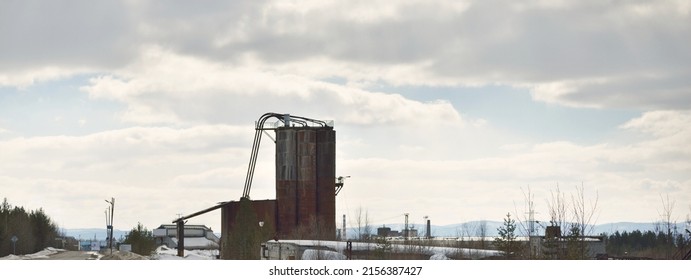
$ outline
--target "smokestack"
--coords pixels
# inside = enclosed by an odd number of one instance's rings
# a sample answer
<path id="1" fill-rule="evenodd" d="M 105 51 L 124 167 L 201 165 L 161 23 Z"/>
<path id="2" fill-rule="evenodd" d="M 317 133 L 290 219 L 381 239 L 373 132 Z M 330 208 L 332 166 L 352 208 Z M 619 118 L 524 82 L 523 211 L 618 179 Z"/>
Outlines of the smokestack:
<path id="1" fill-rule="evenodd" d="M 426 238 L 429 239 L 431 238 L 431 220 L 428 219 L 427 222 L 426 234 Z"/>

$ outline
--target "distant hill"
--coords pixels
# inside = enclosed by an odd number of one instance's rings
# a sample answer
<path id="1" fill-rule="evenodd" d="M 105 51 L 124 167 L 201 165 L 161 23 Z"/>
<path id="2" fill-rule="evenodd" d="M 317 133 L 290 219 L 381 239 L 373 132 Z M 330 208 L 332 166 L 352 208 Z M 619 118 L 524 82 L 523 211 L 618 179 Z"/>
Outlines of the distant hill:
<path id="1" fill-rule="evenodd" d="M 104 228 L 86 228 L 84 229 L 61 229 L 67 236 L 71 236 L 78 239 L 85 240 L 94 240 L 92 239 L 101 240 L 106 240 L 107 234 L 107 230 Z M 115 240 L 119 240 L 129 233 L 129 231 L 126 231 L 114 229 L 113 234 Z"/>
<path id="2" fill-rule="evenodd" d="M 595 228 L 594 233 L 603 233 L 611 234 L 617 232 L 615 231 L 624 232 L 624 231 L 631 232 L 637 230 L 642 232 L 649 231 L 655 231 L 655 225 L 652 223 L 644 223 L 622 222 L 616 223 L 610 223 L 598 225 Z M 683 231 L 684 225 L 683 223 L 678 223 L 677 226 L 679 228 Z"/>
<path id="3" fill-rule="evenodd" d="M 437 225 L 432 225 L 432 236 L 445 237 L 479 236 L 478 229 L 482 223 L 486 223 L 486 236 L 498 236 L 497 229 L 503 225 L 503 222 L 495 221 L 472 221 L 468 222 L 441 226 Z M 618 222 L 595 225 L 592 235 L 598 235 L 602 233 L 611 234 L 617 231 L 621 232 L 625 231 L 630 232 L 637 230 L 644 232 L 650 230 L 656 230 L 653 223 Z M 98 240 L 106 240 L 106 228 L 87 228 L 85 229 L 63 229 L 66 235 L 85 240 L 90 240 L 95 238 Z M 376 234 L 377 228 L 385 226 L 399 232 L 404 228 L 404 224 L 381 224 L 379 225 L 370 225 L 372 234 Z M 418 234 L 422 236 L 425 234 L 425 225 L 421 224 L 411 224 L 412 227 L 418 230 Z M 114 232 L 114 236 L 116 240 L 123 238 L 130 231 L 116 230 Z M 356 236 L 357 228 L 347 228 L 347 233 L 350 238 Z M 677 227 L 682 233 L 685 228 L 685 223 L 678 223 Z M 544 230 L 538 226 L 538 233 L 543 234 Z M 517 231 L 521 232 L 520 224 Z M 220 236 L 220 232 L 215 233 Z M 524 235 L 520 232 L 519 235 Z"/>

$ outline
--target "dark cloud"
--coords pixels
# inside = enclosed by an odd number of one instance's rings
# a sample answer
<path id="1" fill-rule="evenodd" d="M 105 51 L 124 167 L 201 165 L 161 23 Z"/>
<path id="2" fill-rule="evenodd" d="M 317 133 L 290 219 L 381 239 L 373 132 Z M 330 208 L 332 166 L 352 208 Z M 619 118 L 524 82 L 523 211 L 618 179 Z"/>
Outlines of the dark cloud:
<path id="1" fill-rule="evenodd" d="M 112 68 L 125 65 L 131 57 L 136 54 L 138 41 L 136 34 L 136 23 L 130 16 L 126 7 L 122 1 L 3 1 L 0 5 L 0 37 L 3 42 L 0 46 L 0 73 L 48 66 L 61 67 Z"/>
<path id="2" fill-rule="evenodd" d="M 613 79 L 609 81 L 588 83 L 577 86 L 577 91 L 559 97 L 560 101 L 575 104 L 598 107 L 621 108 L 637 108 L 645 110 L 673 109 L 678 110 L 683 110 L 691 108 L 691 82 L 689 82 L 688 77 L 676 74 L 667 74 L 669 75 L 649 76 L 639 76 L 633 75 L 619 79 Z"/>
<path id="3" fill-rule="evenodd" d="M 143 46 L 155 45 L 183 54 L 237 66 L 249 55 L 261 61 L 268 69 L 283 64 L 299 64 L 308 59 L 323 59 L 325 63 L 347 63 L 351 71 L 324 73 L 325 76 L 340 77 L 355 83 L 362 79 L 397 84 L 493 84 L 533 87 L 551 83 L 568 83 L 574 87 L 569 93 L 555 94 L 545 100 L 571 105 L 632 107 L 659 108 L 691 107 L 686 98 L 691 81 L 680 79 L 691 73 L 691 53 L 685 49 L 691 44 L 690 7 L 678 1 L 629 1 L 623 2 L 583 1 L 495 1 L 439 1 L 365 2 L 209 1 L 202 4 L 184 1 L 163 2 L 145 1 L 128 2 L 112 1 L 55 1 L 47 3 L 28 1 L 4 1 L 0 10 L 0 35 L 5 43 L 0 46 L 0 73 L 50 66 L 96 69 L 116 69 L 133 61 Z M 424 79 L 412 80 L 382 73 L 382 69 L 394 68 L 400 65 L 422 65 L 415 69 Z M 587 81 L 598 80 L 597 87 Z"/>

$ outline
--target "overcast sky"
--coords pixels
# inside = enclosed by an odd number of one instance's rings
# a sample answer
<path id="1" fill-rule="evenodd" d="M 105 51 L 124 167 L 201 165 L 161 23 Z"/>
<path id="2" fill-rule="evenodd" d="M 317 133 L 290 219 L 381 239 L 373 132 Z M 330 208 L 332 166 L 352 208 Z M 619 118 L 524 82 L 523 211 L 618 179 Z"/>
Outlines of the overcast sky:
<path id="1" fill-rule="evenodd" d="M 663 196 L 674 203 L 674 218 L 681 222 L 691 210 L 691 3 L 683 0 L 637 1 L 426 1 L 139 1 L 9 1 L 0 2 L 0 197 L 29 209 L 43 208 L 61 228 L 105 227 L 106 199 L 116 198 L 114 224 L 117 229 L 130 229 L 140 222 L 151 228 L 224 201 L 241 197 L 254 133 L 254 121 L 266 111 L 334 121 L 337 134 L 337 174 L 351 176 L 336 200 L 338 226 L 344 213 L 351 227 L 358 207 L 368 212 L 372 225 L 403 223 L 403 213 L 410 213 L 410 222 L 422 223 L 427 215 L 437 226 L 473 220 L 501 220 L 508 212 L 524 216 L 524 191 L 533 192 L 537 220 L 549 221 L 548 199 L 558 187 L 568 198 L 582 185 L 587 204 L 597 202 L 596 223 L 623 221 L 651 222 L 659 218 Z M 253 199 L 274 199 L 274 149 L 270 141 L 263 141 L 251 195 Z M 214 212 L 190 220 L 220 230 L 220 213 Z"/>

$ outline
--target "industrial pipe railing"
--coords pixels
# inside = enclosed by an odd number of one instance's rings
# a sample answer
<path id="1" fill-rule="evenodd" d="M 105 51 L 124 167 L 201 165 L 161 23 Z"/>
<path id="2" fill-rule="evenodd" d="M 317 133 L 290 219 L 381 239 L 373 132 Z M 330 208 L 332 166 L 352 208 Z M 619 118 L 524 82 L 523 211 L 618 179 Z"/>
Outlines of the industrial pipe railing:
<path id="1" fill-rule="evenodd" d="M 298 116 L 291 116 L 290 114 L 264 113 L 255 124 L 255 134 L 250 159 L 248 166 L 248 170 L 242 196 L 242 198 L 249 198 L 254 172 L 256 165 L 257 158 L 259 147 L 261 143 L 262 133 L 265 130 L 273 130 L 277 129 L 277 126 L 272 128 L 265 128 L 266 121 L 271 118 L 277 118 L 285 127 L 289 127 L 295 123 L 305 127 L 309 126 L 310 123 L 325 127 L 329 126 L 327 122 Z"/>

